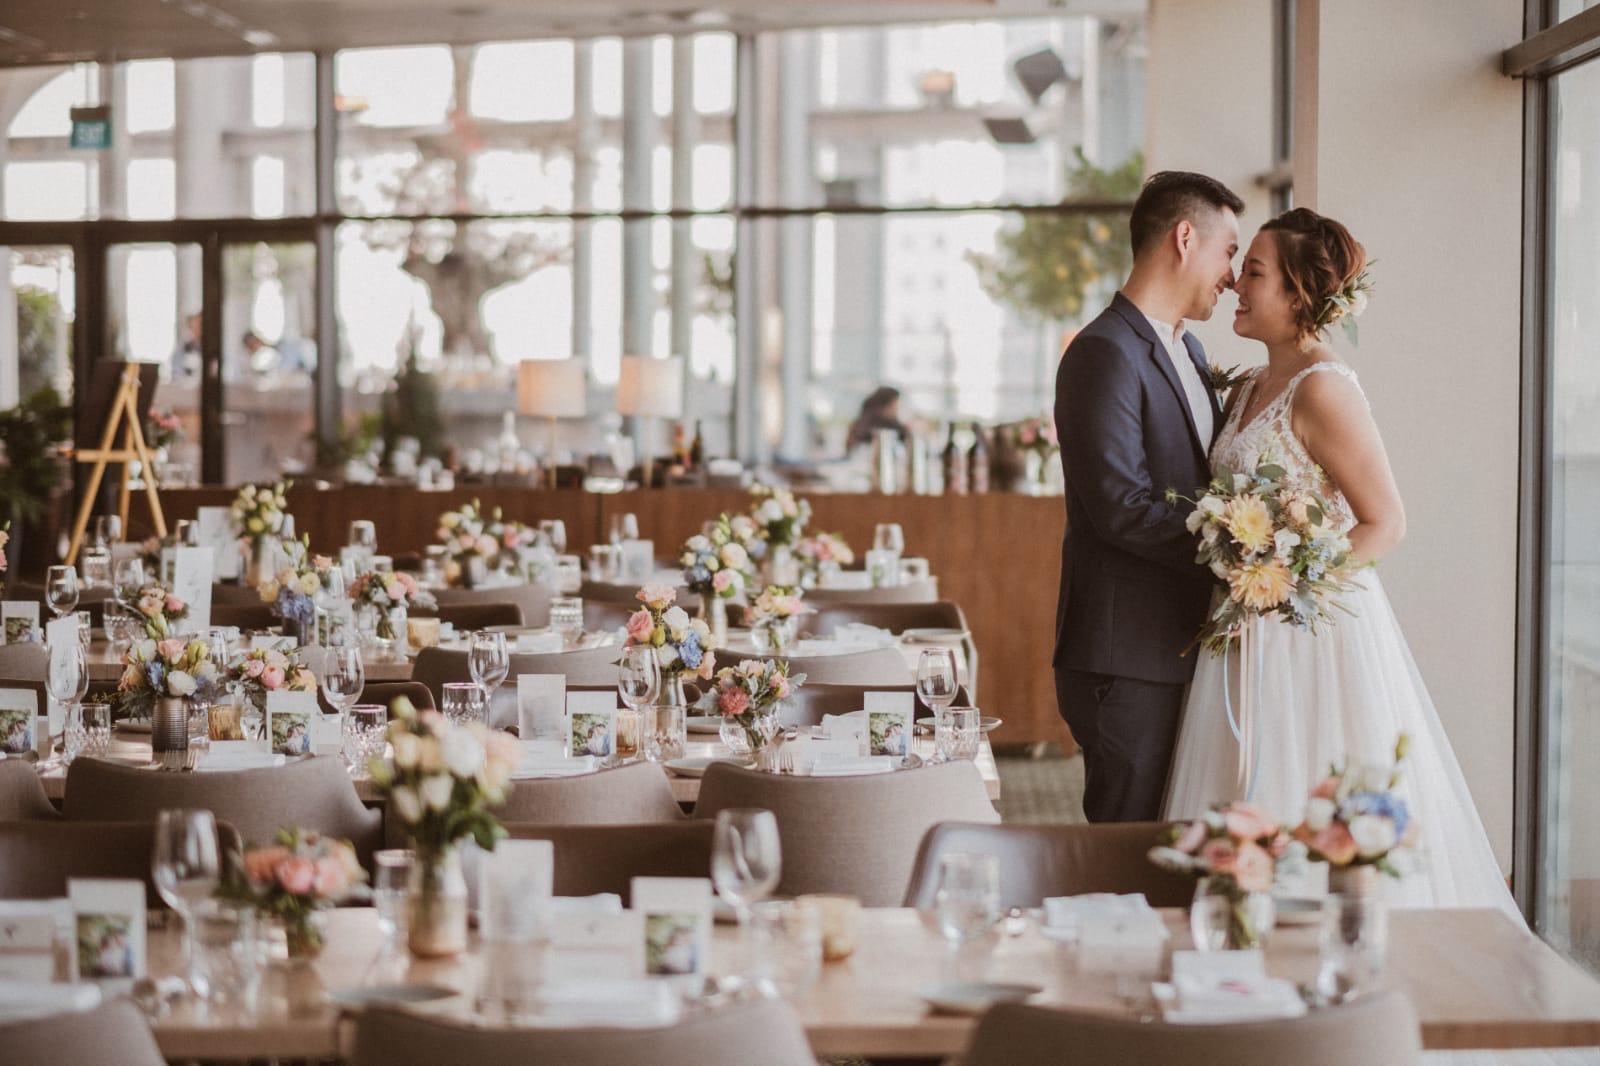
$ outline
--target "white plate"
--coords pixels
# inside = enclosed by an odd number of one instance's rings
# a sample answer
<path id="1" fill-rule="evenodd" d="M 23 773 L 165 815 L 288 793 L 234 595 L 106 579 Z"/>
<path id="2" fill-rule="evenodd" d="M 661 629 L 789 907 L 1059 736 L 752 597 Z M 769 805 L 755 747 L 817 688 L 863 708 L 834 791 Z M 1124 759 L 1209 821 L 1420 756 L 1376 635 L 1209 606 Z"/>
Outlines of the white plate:
<path id="1" fill-rule="evenodd" d="M 689 734 L 706 734 L 715 735 L 720 733 L 722 718 L 718 716 L 708 716 L 706 717 L 687 717 L 686 722 L 686 729 Z"/>
<path id="2" fill-rule="evenodd" d="M 330 1001 L 341 1006 L 357 1008 L 373 1005 L 419 1003 L 454 997 L 460 993 L 443 986 L 407 983 L 403 984 L 352 987 L 330 990 L 327 997 Z"/>
<path id="3" fill-rule="evenodd" d="M 688 778 L 701 778 L 709 766 L 715 763 L 724 762 L 740 766 L 748 766 L 748 761 L 722 756 L 717 757 L 690 757 L 666 761 L 663 765 L 668 771 L 676 776 Z"/>
<path id="4" fill-rule="evenodd" d="M 1039 985 L 980 982 L 941 982 L 918 989 L 918 996 L 937 1013 L 971 1016 L 979 1016 L 995 1004 L 1007 1002 L 1021 1002 L 1043 991 Z"/>
<path id="5" fill-rule="evenodd" d="M 901 640 L 911 643 L 956 643 L 968 637 L 969 633 L 965 630 L 950 628 L 908 628 L 901 633 Z"/>

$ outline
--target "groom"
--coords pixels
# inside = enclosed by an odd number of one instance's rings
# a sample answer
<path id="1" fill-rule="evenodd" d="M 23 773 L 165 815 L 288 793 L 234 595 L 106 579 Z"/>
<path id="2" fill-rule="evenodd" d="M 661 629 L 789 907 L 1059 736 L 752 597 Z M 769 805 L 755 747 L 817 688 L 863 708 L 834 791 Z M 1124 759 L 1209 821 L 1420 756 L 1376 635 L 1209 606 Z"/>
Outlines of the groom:
<path id="1" fill-rule="evenodd" d="M 1155 820 L 1159 817 L 1186 686 L 1194 671 L 1196 652 L 1185 654 L 1204 620 L 1214 581 L 1195 561 L 1196 538 L 1185 529 L 1186 508 L 1165 502 L 1167 488 L 1189 495 L 1211 480 L 1207 453 L 1221 418 L 1202 346 L 1184 330 L 1184 320 L 1209 320 L 1222 290 L 1232 288 L 1241 200 L 1221 183 L 1193 172 L 1159 172 L 1147 180 L 1131 212 L 1130 231 L 1134 260 L 1130 276 L 1109 307 L 1073 338 L 1058 367 L 1055 416 L 1066 480 L 1067 531 L 1063 545 L 1054 665 L 1059 710 L 1083 752 L 1087 777 L 1083 807 L 1090 822 Z"/>

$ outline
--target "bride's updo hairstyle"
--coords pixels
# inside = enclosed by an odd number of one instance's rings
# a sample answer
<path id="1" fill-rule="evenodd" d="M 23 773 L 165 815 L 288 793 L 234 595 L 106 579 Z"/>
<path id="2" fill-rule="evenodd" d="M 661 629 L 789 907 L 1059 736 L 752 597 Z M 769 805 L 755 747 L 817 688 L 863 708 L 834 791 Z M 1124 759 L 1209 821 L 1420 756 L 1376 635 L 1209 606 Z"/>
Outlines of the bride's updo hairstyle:
<path id="1" fill-rule="evenodd" d="M 1295 322 L 1302 336 L 1313 336 L 1330 325 L 1328 300 L 1352 284 L 1366 266 L 1367 256 L 1364 248 L 1341 223 L 1306 208 L 1295 208 L 1272 219 L 1262 226 L 1262 232 L 1270 232 L 1276 244 L 1285 288 L 1292 300 Z"/>

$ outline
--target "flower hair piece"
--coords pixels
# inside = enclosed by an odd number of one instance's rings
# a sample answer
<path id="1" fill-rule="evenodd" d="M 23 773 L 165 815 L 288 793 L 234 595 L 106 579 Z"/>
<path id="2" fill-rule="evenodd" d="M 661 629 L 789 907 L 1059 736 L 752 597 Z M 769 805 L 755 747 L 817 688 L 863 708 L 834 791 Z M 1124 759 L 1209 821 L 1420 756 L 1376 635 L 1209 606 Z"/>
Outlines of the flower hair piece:
<path id="1" fill-rule="evenodd" d="M 1359 338 L 1356 320 L 1366 308 L 1370 296 L 1374 289 L 1368 270 L 1364 268 L 1344 286 L 1333 293 L 1324 301 L 1316 321 L 1316 330 L 1321 333 L 1339 322 L 1352 346 L 1358 346 Z"/>

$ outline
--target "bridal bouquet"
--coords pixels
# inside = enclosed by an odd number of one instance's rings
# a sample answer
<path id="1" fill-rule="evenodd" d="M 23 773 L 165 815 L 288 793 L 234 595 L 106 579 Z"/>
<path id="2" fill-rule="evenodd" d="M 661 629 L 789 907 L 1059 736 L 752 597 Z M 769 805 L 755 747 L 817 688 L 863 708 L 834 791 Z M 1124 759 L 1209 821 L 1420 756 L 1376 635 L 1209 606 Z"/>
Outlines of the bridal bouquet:
<path id="1" fill-rule="evenodd" d="M 367 605 L 376 609 L 376 636 L 386 640 L 395 640 L 404 635 L 396 629 L 391 612 L 394 608 L 434 608 L 438 604 L 431 593 L 421 587 L 410 573 L 369 571 L 360 575 L 350 587 L 349 596 L 354 603 Z"/>
<path id="2" fill-rule="evenodd" d="M 715 669 L 714 642 L 708 625 L 704 620 L 691 618 L 681 606 L 675 605 L 676 589 L 669 585 L 649 585 L 639 590 L 637 596 L 643 606 L 630 616 L 626 624 L 626 646 L 652 646 L 656 649 L 659 666 L 663 676 L 697 677 L 703 680 L 711 680 Z"/>
<path id="3" fill-rule="evenodd" d="M 286 495 L 292 481 L 281 481 L 269 487 L 261 489 L 251 483 L 242 487 L 231 507 L 231 518 L 240 535 L 255 544 L 282 532 L 287 503 Z"/>
<path id="4" fill-rule="evenodd" d="M 357 893 L 366 877 L 351 842 L 296 828 L 280 830 L 273 845 L 246 848 L 241 863 L 219 888 L 218 898 L 241 904 L 282 921 L 287 934 L 287 947 L 291 958 L 314 958 L 322 948 L 322 932 L 313 916 L 319 911 L 332 906 Z"/>
<path id="5" fill-rule="evenodd" d="M 154 640 L 160 640 L 167 637 L 174 623 L 185 618 L 188 612 L 187 603 L 160 584 L 150 583 L 140 586 L 126 586 L 117 590 L 116 600 L 122 607 L 136 615 L 144 626 L 147 637 Z"/>
<path id="6" fill-rule="evenodd" d="M 1228 590 L 1200 631 L 1199 642 L 1214 654 L 1224 654 L 1238 637 L 1243 625 L 1254 618 L 1273 615 L 1294 625 L 1315 630 L 1319 624 L 1329 623 L 1353 572 L 1347 536 L 1327 524 L 1327 505 L 1315 492 L 1289 485 L 1283 467 L 1265 463 L 1249 474 L 1221 468 L 1202 492 L 1186 522 L 1190 531 L 1201 535 L 1196 561 L 1208 567 Z M 1168 503 L 1188 499 L 1169 489 Z"/>
<path id="7" fill-rule="evenodd" d="M 759 502 L 754 505 L 751 516 L 759 527 L 765 540 L 772 546 L 791 546 L 800 538 L 811 515 L 811 507 L 808 501 L 796 498 L 788 489 L 758 483 L 752 487 L 751 493 Z"/>
<path id="8" fill-rule="evenodd" d="M 158 641 L 148 638 L 134 643 L 124 657 L 125 668 L 117 687 L 122 708 L 129 717 L 145 719 L 150 717 L 155 701 L 188 697 L 208 690 L 217 678 L 217 669 L 211 661 L 208 645 L 204 640 L 169 638 Z"/>
<path id="9" fill-rule="evenodd" d="M 694 535 L 686 541 L 679 560 L 683 568 L 684 583 L 689 590 L 703 597 L 731 598 L 754 583 L 753 563 L 748 550 L 739 538 L 728 515 L 722 514 L 707 533 Z"/>
<path id="10" fill-rule="evenodd" d="M 1390 876 L 1401 877 L 1402 871 L 1395 861 L 1415 840 L 1418 828 L 1404 799 L 1395 790 L 1401 778 L 1400 766 L 1409 747 L 1409 736 L 1401 733 L 1396 744 L 1392 766 L 1335 767 L 1314 787 L 1302 822 L 1291 834 L 1306 846 L 1312 858 L 1327 862 L 1334 868 L 1370 866 Z"/>
<path id="11" fill-rule="evenodd" d="M 1291 847 L 1290 837 L 1276 821 L 1254 804 L 1239 802 L 1217 806 L 1185 826 L 1174 826 L 1166 830 L 1162 845 L 1151 849 L 1149 859 L 1163 869 L 1204 879 L 1204 895 L 1225 897 L 1229 905 L 1228 938 L 1238 947 L 1258 946 L 1262 921 L 1250 897 L 1271 893 L 1278 862 Z"/>

